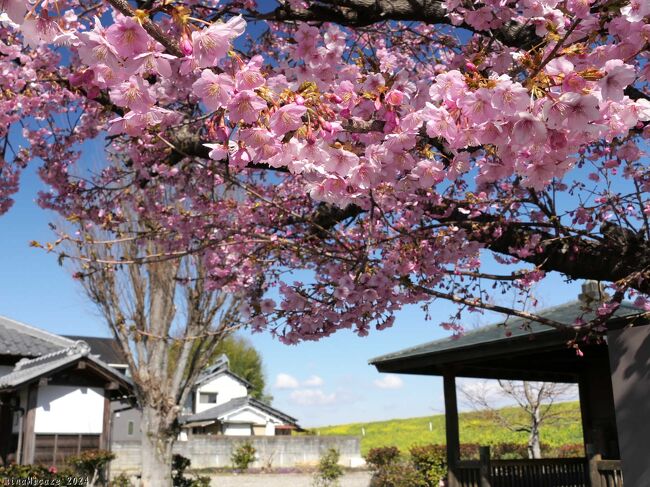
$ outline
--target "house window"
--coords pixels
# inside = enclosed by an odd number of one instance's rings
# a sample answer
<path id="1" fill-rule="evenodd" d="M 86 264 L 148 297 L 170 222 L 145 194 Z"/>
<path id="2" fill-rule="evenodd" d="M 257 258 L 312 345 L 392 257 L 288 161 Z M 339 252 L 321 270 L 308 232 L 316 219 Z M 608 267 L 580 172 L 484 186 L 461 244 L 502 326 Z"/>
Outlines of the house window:
<path id="1" fill-rule="evenodd" d="M 133 421 L 129 421 L 127 425 L 127 433 L 130 437 L 131 436 L 134 434 L 134 423 Z"/>
<path id="2" fill-rule="evenodd" d="M 201 392 L 199 395 L 199 402 L 202 404 L 216 404 L 217 402 L 217 393 L 205 393 Z"/>

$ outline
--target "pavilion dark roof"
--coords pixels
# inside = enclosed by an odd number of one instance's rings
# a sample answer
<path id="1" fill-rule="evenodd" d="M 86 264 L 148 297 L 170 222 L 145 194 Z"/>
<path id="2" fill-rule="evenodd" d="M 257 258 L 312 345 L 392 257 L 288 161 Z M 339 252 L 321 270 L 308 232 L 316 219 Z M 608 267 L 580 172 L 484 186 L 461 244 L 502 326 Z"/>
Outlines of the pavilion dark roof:
<path id="1" fill-rule="evenodd" d="M 491 360 L 505 354 L 519 354 L 539 351 L 545 348 L 556 350 L 560 353 L 576 354 L 566 349 L 565 343 L 572 336 L 565 331 L 525 319 L 512 317 L 505 322 L 496 323 L 470 331 L 459 337 L 450 337 L 430 342 L 373 358 L 368 362 L 383 372 L 423 373 L 440 374 L 446 366 L 472 361 L 477 367 L 483 361 Z M 559 323 L 573 325 L 578 317 L 587 322 L 596 318 L 595 311 L 585 311 L 585 303 L 581 301 L 574 301 L 540 311 L 539 315 Z M 622 303 L 608 324 L 624 321 L 627 318 L 631 319 L 644 312 L 629 303 Z"/>

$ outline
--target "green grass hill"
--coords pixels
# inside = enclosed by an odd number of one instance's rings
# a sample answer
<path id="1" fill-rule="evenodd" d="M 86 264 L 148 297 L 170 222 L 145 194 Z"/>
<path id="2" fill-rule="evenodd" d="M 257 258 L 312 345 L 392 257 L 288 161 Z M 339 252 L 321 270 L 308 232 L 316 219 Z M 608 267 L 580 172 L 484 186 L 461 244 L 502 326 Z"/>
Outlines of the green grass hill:
<path id="1" fill-rule="evenodd" d="M 360 436 L 362 455 L 372 448 L 383 446 L 396 446 L 405 452 L 413 445 L 422 444 L 445 444 L 445 436 L 444 415 L 438 414 L 433 416 L 363 423 L 357 423 L 311 428 L 310 433 L 322 435 L 351 435 Z M 527 432 L 513 432 L 499 425 L 485 412 L 460 412 L 460 443 L 471 443 L 485 445 L 504 443 L 516 443 L 525 445 L 527 441 Z M 563 445 L 578 444 L 583 442 L 579 405 L 578 401 L 554 404 L 552 412 L 559 417 L 551 424 L 541 427 L 541 442 L 555 448 Z M 523 412 L 515 407 L 500 409 L 501 415 L 505 418 L 523 418 Z"/>

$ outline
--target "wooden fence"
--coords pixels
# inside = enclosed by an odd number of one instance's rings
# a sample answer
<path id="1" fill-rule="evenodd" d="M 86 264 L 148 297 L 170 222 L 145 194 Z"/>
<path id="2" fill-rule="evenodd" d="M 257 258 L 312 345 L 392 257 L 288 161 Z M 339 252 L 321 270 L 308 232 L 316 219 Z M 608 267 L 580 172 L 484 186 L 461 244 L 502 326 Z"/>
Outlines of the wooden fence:
<path id="1" fill-rule="evenodd" d="M 37 434 L 35 440 L 34 464 L 60 467 L 64 465 L 67 457 L 77 455 L 83 451 L 100 449 L 100 435 L 80 434 Z"/>
<path id="2" fill-rule="evenodd" d="M 596 467 L 598 474 L 600 484 L 596 487 L 623 487 L 623 474 L 620 460 L 600 460 L 596 462 Z"/>
<path id="3" fill-rule="evenodd" d="M 450 477 L 449 487 L 624 487 L 620 460 L 601 460 L 597 458 L 590 463 L 586 458 L 567 458 L 524 460 L 490 460 L 488 447 L 481 447 L 481 461 L 460 461 L 455 470 L 455 474 Z"/>

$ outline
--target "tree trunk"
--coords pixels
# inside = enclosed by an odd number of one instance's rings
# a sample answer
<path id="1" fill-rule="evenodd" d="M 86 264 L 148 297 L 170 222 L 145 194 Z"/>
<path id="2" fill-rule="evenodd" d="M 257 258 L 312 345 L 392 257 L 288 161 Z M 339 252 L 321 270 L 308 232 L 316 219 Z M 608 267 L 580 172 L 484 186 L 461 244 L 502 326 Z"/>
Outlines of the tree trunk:
<path id="1" fill-rule="evenodd" d="M 142 437 L 141 451 L 142 461 L 141 465 L 142 469 L 142 475 L 140 487 L 172 487 L 172 482 L 171 470 L 172 464 L 172 449 L 175 439 L 175 433 L 164 427 L 160 418 L 161 413 L 151 406 L 143 406 L 141 427 Z"/>
<path id="2" fill-rule="evenodd" d="M 528 444 L 528 455 L 530 459 L 538 459 L 542 458 L 541 452 L 540 437 L 540 418 L 539 409 L 536 408 L 533 415 L 530 432 Z"/>

